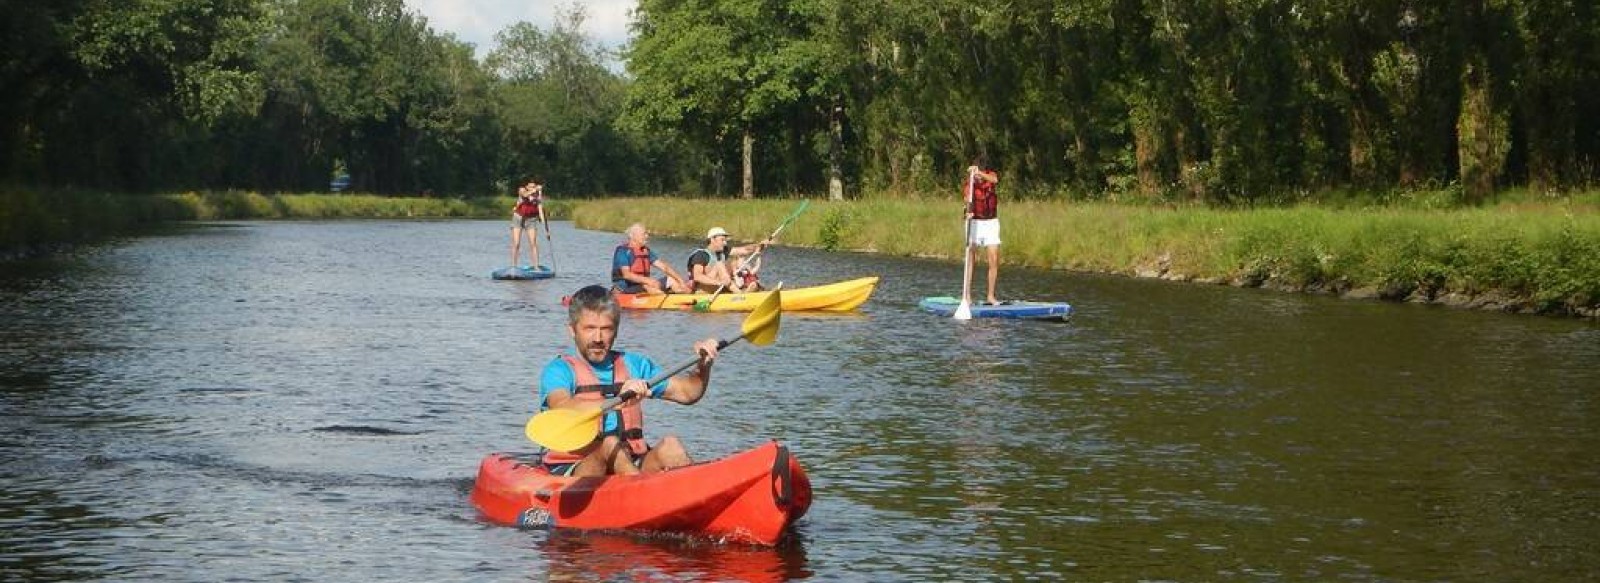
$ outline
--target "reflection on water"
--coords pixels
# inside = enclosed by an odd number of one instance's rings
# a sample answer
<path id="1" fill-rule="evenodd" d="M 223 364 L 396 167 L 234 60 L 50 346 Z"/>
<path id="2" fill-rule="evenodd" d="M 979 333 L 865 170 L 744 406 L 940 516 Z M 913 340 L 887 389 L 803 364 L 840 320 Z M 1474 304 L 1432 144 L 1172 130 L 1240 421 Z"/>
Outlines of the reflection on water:
<path id="1" fill-rule="evenodd" d="M 1001 296 L 1074 303 L 1073 322 L 953 321 L 918 311 L 919 298 L 959 291 L 959 264 L 774 247 L 765 273 L 794 287 L 880 274 L 880 289 L 858 314 L 785 314 L 779 342 L 766 348 L 740 343 L 723 353 L 707 398 L 694 407 L 648 404 L 652 434 L 679 434 L 695 456 L 708 460 L 775 438 L 789 444 L 812 478 L 817 500 L 789 543 L 775 550 L 733 547 L 692 540 L 505 528 L 482 523 L 465 499 L 477 462 L 490 451 L 523 450 L 538 368 L 569 345 L 560 296 L 604 280 L 617 235 L 556 226 L 557 279 L 495 282 L 487 277 L 503 256 L 503 222 L 245 222 L 203 226 L 6 268 L 0 285 L 0 570 L 14 580 L 825 580 L 1587 580 L 1600 570 L 1594 515 L 1600 511 L 1600 326 L 1584 322 L 1015 269 L 1002 272 Z M 619 345 L 669 363 L 689 358 L 692 339 L 733 334 L 744 315 L 636 312 L 624 317 Z M 657 251 L 677 262 L 690 243 L 657 239 Z"/>
<path id="2" fill-rule="evenodd" d="M 540 548 L 542 563 L 535 572 L 544 571 L 549 581 L 638 580 L 699 582 L 712 581 L 738 581 L 750 583 L 765 583 L 807 579 L 813 574 L 807 569 L 804 545 L 793 542 L 770 548 L 712 543 L 691 538 L 557 530 L 551 533 Z"/>

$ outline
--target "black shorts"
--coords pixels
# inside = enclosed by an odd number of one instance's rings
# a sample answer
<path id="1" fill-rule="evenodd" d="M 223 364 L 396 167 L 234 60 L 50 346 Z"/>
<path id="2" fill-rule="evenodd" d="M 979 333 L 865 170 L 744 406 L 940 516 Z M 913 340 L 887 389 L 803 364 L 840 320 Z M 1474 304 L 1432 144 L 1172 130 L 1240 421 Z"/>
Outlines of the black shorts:
<path id="1" fill-rule="evenodd" d="M 645 291 L 642 285 L 626 280 L 618 280 L 614 282 L 614 289 L 621 293 L 634 294 L 642 293 Z M 663 276 L 657 279 L 661 289 L 664 291 L 669 290 L 668 278 Z"/>

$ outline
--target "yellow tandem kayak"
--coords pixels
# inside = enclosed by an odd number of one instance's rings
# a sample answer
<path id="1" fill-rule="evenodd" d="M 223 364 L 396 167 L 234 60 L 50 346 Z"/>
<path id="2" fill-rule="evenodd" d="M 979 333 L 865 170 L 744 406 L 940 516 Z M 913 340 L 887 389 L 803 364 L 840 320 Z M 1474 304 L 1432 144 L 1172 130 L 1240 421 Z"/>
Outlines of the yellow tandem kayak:
<path id="1" fill-rule="evenodd" d="M 857 279 L 817 286 L 791 289 L 783 288 L 780 309 L 784 311 L 824 311 L 837 312 L 854 310 L 866 301 L 873 292 L 879 277 L 865 277 Z M 693 310 L 696 302 L 711 299 L 712 293 L 684 294 L 630 294 L 616 293 L 616 298 L 624 309 L 668 309 Z M 745 293 L 736 293 L 725 291 L 712 302 L 706 311 L 723 312 L 751 311 L 772 292 L 765 291 Z"/>

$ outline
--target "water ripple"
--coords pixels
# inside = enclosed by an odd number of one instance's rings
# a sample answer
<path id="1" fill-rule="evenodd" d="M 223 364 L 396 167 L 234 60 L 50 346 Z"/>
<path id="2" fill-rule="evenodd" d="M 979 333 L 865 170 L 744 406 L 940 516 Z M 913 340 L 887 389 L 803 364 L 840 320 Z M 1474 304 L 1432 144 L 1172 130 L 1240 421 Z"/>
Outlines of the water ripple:
<path id="1" fill-rule="evenodd" d="M 535 374 L 554 353 L 570 346 L 559 296 L 607 278 L 606 259 L 618 236 L 556 225 L 557 279 L 498 283 L 486 277 L 503 255 L 504 221 L 214 223 L 95 248 L 0 277 L 0 530 L 0 571 L 23 580 L 647 580 L 670 581 L 1175 580 L 1582 580 L 1600 569 L 1600 556 L 1587 548 L 1600 502 L 1600 411 L 1595 410 L 1600 330 L 1592 324 L 1007 268 L 1001 296 L 1070 301 L 1078 310 L 1072 322 L 952 321 L 916 311 L 920 297 L 955 293 L 960 266 L 939 262 L 775 247 L 768 277 L 801 285 L 875 274 L 884 278 L 872 301 L 855 314 L 785 314 L 777 345 L 730 347 L 719 361 L 709 394 L 695 407 L 647 404 L 652 434 L 680 434 L 698 459 L 710 459 L 775 438 L 788 444 L 812 478 L 817 500 L 784 547 L 760 550 L 690 538 L 496 527 L 483 522 L 466 500 L 479 459 L 491 451 L 530 450 L 521 427 L 534 410 Z M 690 357 L 689 339 L 733 334 L 742 314 L 626 313 L 619 345 L 671 364 Z M 654 240 L 664 257 L 683 257 L 693 242 Z"/>

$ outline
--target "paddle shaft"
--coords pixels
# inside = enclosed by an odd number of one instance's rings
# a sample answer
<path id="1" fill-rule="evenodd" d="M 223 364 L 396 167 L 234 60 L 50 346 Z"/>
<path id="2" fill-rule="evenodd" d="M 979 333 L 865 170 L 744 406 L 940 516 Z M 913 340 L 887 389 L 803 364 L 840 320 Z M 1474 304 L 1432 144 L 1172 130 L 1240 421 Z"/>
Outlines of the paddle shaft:
<path id="1" fill-rule="evenodd" d="M 972 262 L 972 216 L 973 192 L 975 188 L 976 172 L 969 172 L 969 184 L 965 194 L 964 229 L 964 257 L 962 299 L 962 304 L 970 304 L 970 287 L 973 267 Z"/>
<path id="2" fill-rule="evenodd" d="M 549 250 L 549 255 L 551 259 L 551 271 L 556 271 L 555 250 L 554 250 L 549 227 L 548 222 L 545 215 L 542 203 L 539 208 L 539 217 L 542 225 Z"/>
<path id="3" fill-rule="evenodd" d="M 699 356 L 689 360 L 669 371 L 656 375 L 647 382 L 647 386 L 653 386 L 662 383 L 694 366 L 701 360 Z M 604 403 L 600 411 L 602 414 L 622 404 L 626 399 L 620 395 L 609 399 Z M 718 351 L 746 338 L 742 335 L 731 340 L 723 339 L 718 341 Z M 603 386 L 615 386 L 620 387 L 620 383 L 613 383 L 609 385 L 599 385 Z M 575 387 L 577 389 L 586 387 Z"/>
<path id="4" fill-rule="evenodd" d="M 729 281 L 721 285 L 705 303 L 707 307 L 732 283 L 732 277 L 740 270 L 744 269 L 747 265 L 764 251 L 764 247 L 758 249 L 741 260 L 734 272 L 729 274 Z M 769 236 L 766 240 L 773 240 L 809 206 L 809 200 L 805 200 L 802 205 L 780 224 Z"/>

